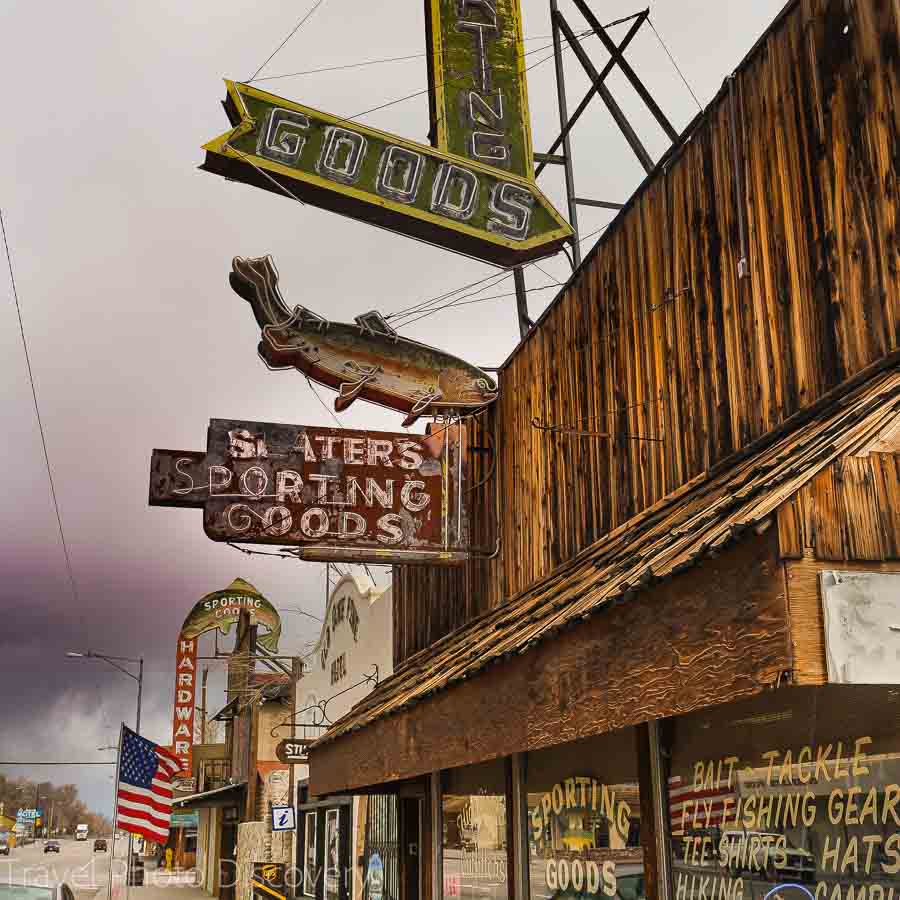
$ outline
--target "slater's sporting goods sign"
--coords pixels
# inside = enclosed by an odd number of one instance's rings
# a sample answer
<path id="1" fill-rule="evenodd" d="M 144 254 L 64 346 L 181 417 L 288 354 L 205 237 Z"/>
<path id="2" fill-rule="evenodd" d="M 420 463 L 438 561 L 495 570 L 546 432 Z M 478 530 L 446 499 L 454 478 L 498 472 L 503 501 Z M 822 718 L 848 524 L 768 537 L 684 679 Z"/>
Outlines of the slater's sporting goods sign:
<path id="1" fill-rule="evenodd" d="M 454 429 L 443 428 L 438 436 L 358 431 L 307 426 L 212 419 L 209 426 L 207 453 L 154 449 L 151 464 L 149 505 L 203 507 L 205 532 L 214 541 L 273 544 L 295 547 L 300 558 L 325 561 L 459 563 L 467 553 L 460 545 L 461 517 L 457 515 L 461 467 L 458 444 L 446 439 Z"/>

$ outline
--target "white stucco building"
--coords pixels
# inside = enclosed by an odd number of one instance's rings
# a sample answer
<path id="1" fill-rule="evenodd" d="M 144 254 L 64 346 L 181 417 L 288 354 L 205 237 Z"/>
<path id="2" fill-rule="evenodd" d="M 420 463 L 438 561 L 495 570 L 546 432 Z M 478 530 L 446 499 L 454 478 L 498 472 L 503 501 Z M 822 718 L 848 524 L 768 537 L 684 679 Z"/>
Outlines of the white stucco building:
<path id="1" fill-rule="evenodd" d="M 296 690 L 295 738 L 318 738 L 324 731 L 323 727 L 337 720 L 392 672 L 392 599 L 390 586 L 378 588 L 369 580 L 346 575 L 335 585 L 329 597 L 318 642 L 308 658 Z M 304 883 L 296 893 L 318 900 L 368 900 L 367 878 L 381 879 L 384 888 L 378 894 L 385 900 L 397 897 L 397 805 L 394 797 L 355 797 L 323 798 L 310 796 L 306 782 L 309 768 L 299 765 L 294 767 L 294 779 L 297 786 L 297 828 L 294 860 L 298 870 L 304 871 Z"/>
<path id="2" fill-rule="evenodd" d="M 318 737 L 323 730 L 320 725 L 335 721 L 366 695 L 378 681 L 387 677 L 392 672 L 392 606 L 390 586 L 378 588 L 369 580 L 350 575 L 341 578 L 333 588 L 329 597 L 318 642 L 305 663 L 303 676 L 297 687 L 297 737 Z M 307 766 L 296 766 L 295 780 L 307 778 Z"/>

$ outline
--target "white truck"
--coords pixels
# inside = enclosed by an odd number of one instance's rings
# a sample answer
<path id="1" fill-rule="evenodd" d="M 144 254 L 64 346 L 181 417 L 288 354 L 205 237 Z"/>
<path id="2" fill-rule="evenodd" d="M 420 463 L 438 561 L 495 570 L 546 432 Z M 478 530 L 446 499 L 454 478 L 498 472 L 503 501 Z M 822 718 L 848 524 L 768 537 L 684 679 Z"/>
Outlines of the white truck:
<path id="1" fill-rule="evenodd" d="M 86 841 L 88 837 L 88 824 L 78 824 L 75 831 L 75 841 Z"/>

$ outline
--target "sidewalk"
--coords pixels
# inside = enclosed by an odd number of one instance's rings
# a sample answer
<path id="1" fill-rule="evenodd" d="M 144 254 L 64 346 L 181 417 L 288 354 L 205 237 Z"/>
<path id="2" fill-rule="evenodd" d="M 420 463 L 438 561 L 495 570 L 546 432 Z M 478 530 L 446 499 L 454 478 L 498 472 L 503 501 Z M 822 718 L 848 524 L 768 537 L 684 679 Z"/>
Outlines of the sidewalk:
<path id="1" fill-rule="evenodd" d="M 160 869 L 148 868 L 145 872 L 144 885 L 139 887 L 134 886 L 127 888 L 127 900 L 172 900 L 177 896 L 178 900 L 211 900 L 210 895 L 196 884 L 197 874 L 195 870 L 172 872 Z M 126 900 L 126 891 L 124 886 L 115 885 L 113 892 L 113 900 Z M 107 900 L 107 889 L 105 885 L 94 896 L 93 900 Z"/>

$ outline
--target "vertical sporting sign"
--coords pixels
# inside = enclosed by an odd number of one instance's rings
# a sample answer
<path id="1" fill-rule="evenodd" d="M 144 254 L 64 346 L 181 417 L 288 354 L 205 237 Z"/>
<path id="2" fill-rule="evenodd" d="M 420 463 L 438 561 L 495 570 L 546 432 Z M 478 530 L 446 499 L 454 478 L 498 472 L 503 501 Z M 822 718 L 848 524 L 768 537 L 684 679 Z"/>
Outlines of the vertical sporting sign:
<path id="1" fill-rule="evenodd" d="M 432 139 L 437 149 L 506 170 L 532 181 L 534 168 L 527 94 L 523 33 L 519 0 L 426 0 L 426 12 Z"/>
<path id="2" fill-rule="evenodd" d="M 200 636 L 214 630 L 227 635 L 238 620 L 242 609 L 253 613 L 258 624 L 267 630 L 258 642 L 271 652 L 277 653 L 281 627 L 280 617 L 272 604 L 247 581 L 237 578 L 226 588 L 206 595 L 197 602 L 183 623 L 177 643 L 175 692 L 174 701 L 172 749 L 181 766 L 179 778 L 190 778 L 192 774 L 192 755 L 196 698 L 198 641 Z"/>

